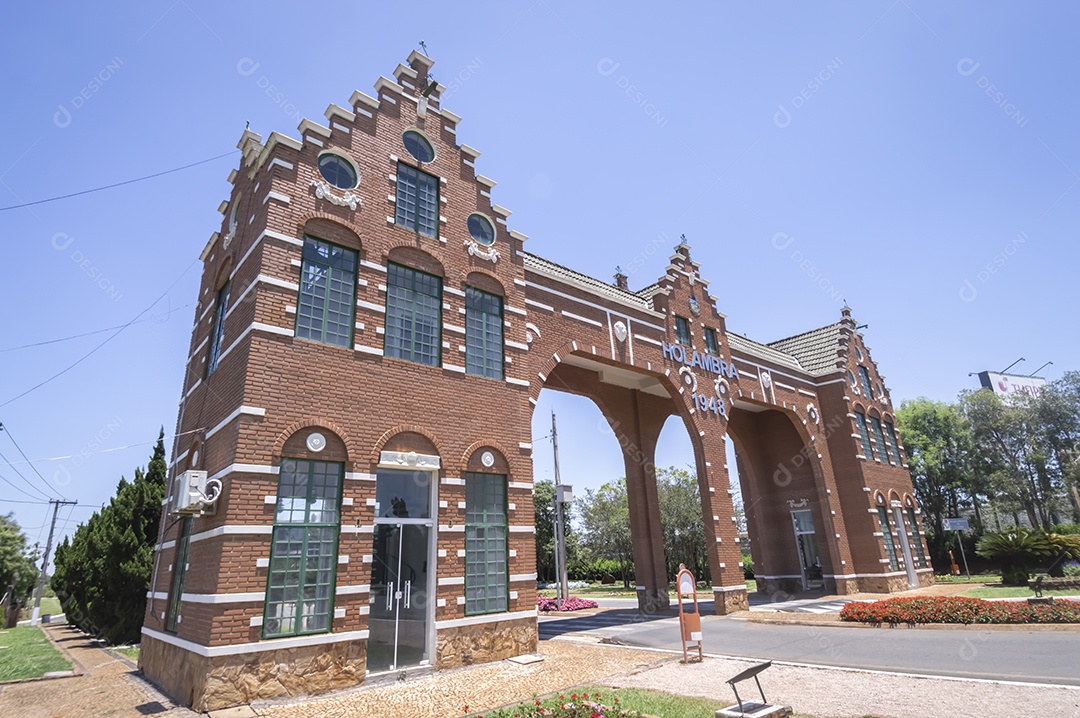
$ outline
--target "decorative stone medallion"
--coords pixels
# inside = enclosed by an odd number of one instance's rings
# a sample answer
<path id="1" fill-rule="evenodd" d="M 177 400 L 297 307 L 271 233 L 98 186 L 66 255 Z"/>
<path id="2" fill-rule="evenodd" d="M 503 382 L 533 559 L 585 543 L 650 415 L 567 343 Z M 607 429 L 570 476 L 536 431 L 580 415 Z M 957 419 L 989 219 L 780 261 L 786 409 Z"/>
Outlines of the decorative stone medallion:
<path id="1" fill-rule="evenodd" d="M 355 211 L 360 203 L 360 199 L 357 195 L 350 191 L 346 191 L 343 195 L 336 195 L 328 183 L 312 180 L 310 186 L 315 187 L 315 196 L 338 206 L 343 206 L 347 207 L 351 210 Z"/>
<path id="2" fill-rule="evenodd" d="M 481 462 L 484 467 L 490 468 L 494 465 L 495 461 L 495 457 L 491 451 L 485 451 L 481 456 Z"/>
<path id="3" fill-rule="evenodd" d="M 482 259 L 497 263 L 500 257 L 498 250 L 493 247 L 485 248 L 478 243 L 472 240 L 466 240 L 464 244 L 469 255 Z"/>
<path id="4" fill-rule="evenodd" d="M 693 316 L 697 317 L 700 313 L 700 306 L 699 302 L 695 296 L 691 295 L 689 299 L 689 307 L 691 312 Z"/>
<path id="5" fill-rule="evenodd" d="M 812 404 L 807 404 L 807 412 L 808 416 L 813 423 L 817 424 L 820 418 L 819 413 L 816 407 Z"/>
<path id="6" fill-rule="evenodd" d="M 620 343 L 625 341 L 628 335 L 628 331 L 625 323 L 620 320 L 615 322 L 613 326 L 614 333 L 616 338 Z"/>
<path id="7" fill-rule="evenodd" d="M 326 446 L 326 439 L 324 435 L 318 432 L 313 432 L 306 438 L 306 445 L 309 450 L 313 452 L 321 452 Z"/>
<path id="8" fill-rule="evenodd" d="M 697 390 L 697 378 L 690 368 L 685 366 L 680 368 L 679 372 L 683 383 L 695 393 Z"/>

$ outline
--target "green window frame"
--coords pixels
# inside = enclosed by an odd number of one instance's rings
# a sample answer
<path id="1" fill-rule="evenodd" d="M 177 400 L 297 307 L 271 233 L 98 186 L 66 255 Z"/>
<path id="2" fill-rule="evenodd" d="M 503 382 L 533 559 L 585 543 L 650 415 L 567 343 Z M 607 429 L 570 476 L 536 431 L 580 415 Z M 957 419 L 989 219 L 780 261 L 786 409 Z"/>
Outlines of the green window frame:
<path id="1" fill-rule="evenodd" d="M 870 460 L 874 460 L 875 458 L 870 440 L 866 417 L 862 412 L 854 412 L 862 443 L 862 446 L 865 457 Z"/>
<path id="2" fill-rule="evenodd" d="M 471 287 L 465 287 L 465 319 L 466 373 L 502 380 L 504 377 L 503 330 L 503 302 L 502 297 Z"/>
<path id="3" fill-rule="evenodd" d="M 465 476 L 466 499 L 465 532 L 466 553 L 465 560 L 465 615 L 477 615 L 509 611 L 508 534 L 507 475 L 467 472 Z"/>
<path id="4" fill-rule="evenodd" d="M 888 461 L 888 447 L 886 443 L 880 419 L 874 416 L 869 416 L 877 447 L 877 454 L 874 459 L 879 462 Z"/>
<path id="5" fill-rule="evenodd" d="M 677 343 L 683 346 L 691 347 L 691 340 L 689 322 L 687 318 L 679 316 L 675 316 L 675 326 Z"/>
<path id="6" fill-rule="evenodd" d="M 899 571 L 899 566 L 896 550 L 889 522 L 888 513 L 888 509 L 884 507 L 878 507 L 878 515 L 880 528 L 883 535 L 884 544 L 891 571 Z"/>
<path id="7" fill-rule="evenodd" d="M 923 543 L 919 528 L 917 523 L 915 510 L 912 506 L 906 509 L 910 527 L 910 531 L 916 550 L 916 554 L 918 559 L 919 567 L 924 569 L 928 567 L 925 554 L 923 547 Z"/>
<path id="8" fill-rule="evenodd" d="M 206 374 L 208 378 L 216 369 L 220 359 L 224 334 L 224 328 L 230 295 L 230 282 L 226 281 L 219 290 L 216 297 L 214 321 L 211 333 L 207 361 Z"/>
<path id="9" fill-rule="evenodd" d="M 719 356 L 719 344 L 716 330 L 710 327 L 704 327 L 704 337 L 707 353 L 714 356 Z"/>
<path id="10" fill-rule="evenodd" d="M 439 213 L 439 180 L 434 176 L 410 166 L 399 162 L 397 170 L 397 182 L 395 204 L 395 224 L 412 230 L 422 235 L 434 238 L 438 236 Z"/>
<path id="11" fill-rule="evenodd" d="M 871 400 L 875 398 L 873 393 L 868 371 L 866 367 L 862 365 L 858 366 L 862 387 L 866 397 Z"/>
<path id="12" fill-rule="evenodd" d="M 186 516 L 182 519 L 177 546 L 176 555 L 174 560 L 172 579 L 166 612 L 165 630 L 170 633 L 177 633 L 181 621 L 182 607 L 182 596 L 188 564 L 193 520 L 192 516 Z M 179 480 L 178 476 L 173 480 Z"/>
<path id="13" fill-rule="evenodd" d="M 332 626 L 340 521 L 340 507 L 344 465 L 340 463 L 292 459 L 284 459 L 280 466 L 275 519 L 271 543 L 271 554 L 264 607 L 263 638 L 272 638 L 330 632 Z"/>
<path id="14" fill-rule="evenodd" d="M 895 437 L 887 428 L 881 432 L 884 440 L 884 450 L 885 456 L 889 463 L 895 465 L 899 463 L 896 459 L 897 455 L 895 441 Z M 884 426 L 889 427 L 888 423 L 884 421 Z"/>
<path id="15" fill-rule="evenodd" d="M 890 448 L 893 453 L 896 465 L 902 466 L 903 462 L 899 447 L 898 437 L 897 436 L 894 425 L 890 422 L 885 422 L 886 429 L 891 439 L 891 446 Z"/>
<path id="16" fill-rule="evenodd" d="M 355 300 L 358 257 L 355 251 L 307 235 L 304 241 L 295 333 L 297 337 L 348 348 L 352 348 L 355 311 Z"/>
<path id="17" fill-rule="evenodd" d="M 442 281 L 439 277 L 402 265 L 388 262 L 387 274 L 386 324 L 384 338 L 384 355 L 431 366 L 439 366 L 441 362 Z"/>

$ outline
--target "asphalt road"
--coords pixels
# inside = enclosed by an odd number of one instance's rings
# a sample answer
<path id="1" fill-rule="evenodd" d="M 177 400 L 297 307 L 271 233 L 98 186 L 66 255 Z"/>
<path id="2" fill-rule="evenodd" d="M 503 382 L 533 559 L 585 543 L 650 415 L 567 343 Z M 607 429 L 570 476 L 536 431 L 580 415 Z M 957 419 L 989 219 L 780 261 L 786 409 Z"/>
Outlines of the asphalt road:
<path id="1" fill-rule="evenodd" d="M 712 616 L 703 610 L 702 627 L 704 650 L 708 653 L 802 663 L 932 675 L 1080 686 L 1080 633 L 1074 629 L 1036 631 L 966 628 L 872 628 L 829 625 L 817 626 L 762 624 L 720 616 Z M 541 638 L 583 632 L 623 644 L 681 651 L 677 618 L 667 616 L 645 617 L 634 610 L 608 610 L 592 616 L 540 618 Z"/>

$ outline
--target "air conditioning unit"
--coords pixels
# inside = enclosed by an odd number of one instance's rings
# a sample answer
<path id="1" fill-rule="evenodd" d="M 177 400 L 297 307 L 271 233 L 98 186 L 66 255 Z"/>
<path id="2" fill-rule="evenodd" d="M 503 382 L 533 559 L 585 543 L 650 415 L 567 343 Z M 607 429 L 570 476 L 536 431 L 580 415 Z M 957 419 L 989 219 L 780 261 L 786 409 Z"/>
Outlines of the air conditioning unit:
<path id="1" fill-rule="evenodd" d="M 174 478 L 172 494 L 170 500 L 170 511 L 174 513 L 183 514 L 197 513 L 203 509 L 207 487 L 207 472 L 203 470 L 188 470 Z"/>

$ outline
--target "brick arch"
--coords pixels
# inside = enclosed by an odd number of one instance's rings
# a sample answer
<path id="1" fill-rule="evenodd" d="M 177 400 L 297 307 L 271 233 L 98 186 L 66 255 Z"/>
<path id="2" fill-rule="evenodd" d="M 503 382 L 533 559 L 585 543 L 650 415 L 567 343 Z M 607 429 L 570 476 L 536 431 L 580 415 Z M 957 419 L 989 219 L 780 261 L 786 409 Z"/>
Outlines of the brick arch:
<path id="1" fill-rule="evenodd" d="M 212 290 L 215 294 L 223 287 L 226 281 L 230 280 L 234 267 L 232 258 L 232 254 L 225 254 L 216 273 Z"/>
<path id="2" fill-rule="evenodd" d="M 396 238 L 389 246 L 386 255 L 386 259 L 445 279 L 446 273 L 443 263 L 432 254 L 424 250 L 418 248 L 415 239 L 408 238 Z"/>
<path id="3" fill-rule="evenodd" d="M 462 279 L 462 283 L 490 293 L 506 298 L 506 292 L 504 284 L 497 276 L 490 272 L 479 268 L 471 268 L 468 272 L 463 274 Z"/>
<path id="4" fill-rule="evenodd" d="M 304 215 L 298 225 L 298 230 L 301 237 L 308 234 L 323 240 L 361 251 L 363 246 L 362 240 L 355 230 L 345 223 L 338 217 L 322 212 L 315 211 Z"/>
<path id="5" fill-rule="evenodd" d="M 901 501 L 901 497 L 898 492 L 894 489 L 890 489 L 889 492 L 887 501 L 887 505 L 890 509 L 892 500 Z"/>
<path id="6" fill-rule="evenodd" d="M 881 412 L 875 407 L 871 406 L 866 414 L 870 417 L 882 419 Z"/>
<path id="7" fill-rule="evenodd" d="M 882 491 L 878 490 L 873 493 L 872 498 L 872 502 L 874 507 L 888 506 L 888 502 L 885 495 Z"/>
<path id="8" fill-rule="evenodd" d="M 305 429 L 312 428 L 324 429 L 333 433 L 342 441 L 351 460 L 360 455 L 359 449 L 345 429 L 331 419 L 315 417 L 317 418 L 305 418 L 295 421 L 280 432 L 275 439 L 272 451 L 272 457 L 281 456 L 287 441 L 297 433 Z"/>
<path id="9" fill-rule="evenodd" d="M 918 509 L 919 505 L 917 500 L 915 496 L 910 493 L 905 491 L 902 498 L 902 502 L 905 509 L 909 508 L 914 509 Z"/>
<path id="10" fill-rule="evenodd" d="M 508 473 L 513 473 L 514 466 L 511 462 L 510 455 L 500 443 L 494 440 L 478 440 L 465 449 L 461 457 L 459 474 L 463 474 L 467 471 L 470 460 L 478 451 L 485 448 L 493 450 L 499 454 L 495 466 L 499 465 L 498 458 L 501 458 L 503 463 L 509 469 Z"/>
<path id="11" fill-rule="evenodd" d="M 383 433 L 375 443 L 370 457 L 372 465 L 378 465 L 382 449 L 389 441 L 389 440 L 402 433 L 414 433 L 422 436 L 429 440 L 435 448 L 438 456 L 443 457 L 445 452 L 441 442 L 427 428 L 414 424 L 399 424 L 389 429 Z"/>

